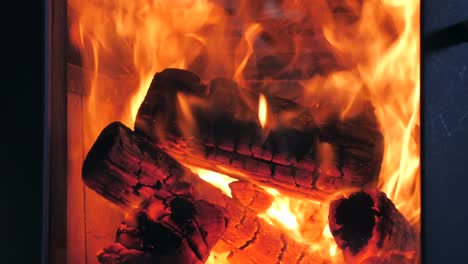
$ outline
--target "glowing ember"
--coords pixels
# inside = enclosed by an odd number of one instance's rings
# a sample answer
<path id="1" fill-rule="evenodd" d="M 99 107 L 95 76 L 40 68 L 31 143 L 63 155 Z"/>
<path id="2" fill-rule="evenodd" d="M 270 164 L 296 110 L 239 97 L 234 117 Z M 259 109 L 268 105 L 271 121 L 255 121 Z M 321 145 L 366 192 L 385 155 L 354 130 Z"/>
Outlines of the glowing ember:
<path id="1" fill-rule="evenodd" d="M 263 129 L 265 127 L 267 120 L 267 102 L 265 96 L 262 94 L 260 94 L 259 101 L 258 117 L 261 125 Z"/>

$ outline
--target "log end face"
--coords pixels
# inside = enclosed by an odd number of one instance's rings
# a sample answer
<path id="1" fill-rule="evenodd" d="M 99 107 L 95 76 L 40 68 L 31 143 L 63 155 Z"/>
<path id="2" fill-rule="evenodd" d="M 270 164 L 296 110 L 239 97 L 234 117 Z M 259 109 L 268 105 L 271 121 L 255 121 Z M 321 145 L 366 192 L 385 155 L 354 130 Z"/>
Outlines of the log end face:
<path id="1" fill-rule="evenodd" d="M 374 203 L 371 197 L 366 192 L 358 192 L 353 194 L 348 198 L 343 198 L 335 201 L 330 205 L 329 222 L 330 230 L 336 241 L 338 246 L 343 250 L 349 249 L 352 254 L 357 254 L 361 249 L 365 247 L 372 236 L 372 232 L 375 225 L 375 213 L 373 209 Z"/>
<path id="2" fill-rule="evenodd" d="M 381 264 L 392 263 L 414 263 L 419 249 L 415 230 L 398 210 L 390 199 L 382 192 L 375 189 L 355 192 L 347 198 L 342 198 L 334 201 L 330 204 L 329 219 L 330 230 L 338 246 L 342 250 L 347 263 L 364 263 L 368 264 L 373 263 Z"/>
<path id="3" fill-rule="evenodd" d="M 83 180 L 87 180 L 90 174 L 89 172 L 93 169 L 95 164 L 99 161 L 103 159 L 104 154 L 109 153 L 111 148 L 113 148 L 116 141 L 119 135 L 125 127 L 122 123 L 118 122 L 113 122 L 107 126 L 103 129 L 91 148 L 86 157 L 83 164 L 82 171 Z"/>
<path id="4" fill-rule="evenodd" d="M 120 122 L 113 122 L 104 128 L 87 154 L 82 167 L 82 178 L 84 182 L 88 187 L 104 196 L 107 199 L 118 205 L 127 205 L 128 201 L 123 198 L 120 194 L 118 182 L 115 182 L 112 177 L 102 177 L 105 171 L 109 171 L 107 159 L 108 153 L 112 153 L 116 145 L 117 145 L 122 134 L 132 132 Z M 118 188 L 108 188 L 110 184 L 114 186 Z M 120 187 L 124 188 L 124 184 Z"/>

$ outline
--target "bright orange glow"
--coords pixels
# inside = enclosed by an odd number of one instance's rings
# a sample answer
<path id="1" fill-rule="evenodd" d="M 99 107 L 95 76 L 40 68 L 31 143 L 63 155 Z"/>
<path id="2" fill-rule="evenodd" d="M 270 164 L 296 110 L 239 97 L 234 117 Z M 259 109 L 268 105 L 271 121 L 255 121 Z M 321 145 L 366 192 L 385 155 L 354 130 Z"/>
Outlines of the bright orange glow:
<path id="1" fill-rule="evenodd" d="M 265 96 L 262 94 L 260 94 L 259 98 L 259 102 L 258 117 L 262 128 L 264 128 L 266 124 L 267 120 L 267 102 Z"/>
<path id="2" fill-rule="evenodd" d="M 328 227 L 328 204 L 314 201 L 290 197 L 282 194 L 275 189 L 267 187 L 262 188 L 275 198 L 270 208 L 263 213 L 257 215 L 268 223 L 286 231 L 289 237 L 297 241 L 309 246 L 310 250 L 319 254 L 325 259 L 329 259 L 335 263 L 343 263 L 342 255 L 337 253 L 338 248 Z"/>
<path id="3" fill-rule="evenodd" d="M 354 28 L 332 23 L 324 29 L 325 35 L 329 41 L 343 56 L 352 59 L 361 58 L 353 69 L 345 74 L 353 76 L 345 81 L 352 86 L 357 84 L 366 87 L 366 92 L 374 106 L 385 139 L 384 156 L 378 187 L 392 200 L 403 215 L 419 229 L 421 204 L 420 195 L 420 144 L 419 140 L 420 118 L 420 49 L 419 28 L 420 4 L 419 0 L 384 0 L 379 6 L 377 1 L 365 1 L 359 23 Z M 382 26 L 390 16 L 394 24 L 385 24 L 392 27 L 394 32 L 387 30 Z M 343 34 L 343 32 L 353 32 L 353 34 Z"/>
<path id="4" fill-rule="evenodd" d="M 70 22 L 70 38 L 74 46 L 80 50 L 84 77 L 84 129 L 86 136 L 85 148 L 90 147 L 101 130 L 112 121 L 118 120 L 133 128 L 137 112 L 155 73 L 167 68 L 195 69 L 204 81 L 218 77 L 232 78 L 242 87 L 247 86 L 244 73 L 258 54 L 257 42 L 288 42 L 273 52 L 279 53 L 288 48 L 296 53 L 283 70 L 299 62 L 302 55 L 310 51 L 331 52 L 336 57 L 339 68 L 298 81 L 305 89 L 298 100 L 306 106 L 318 95 L 333 99 L 331 105 L 339 110 L 342 118 L 348 118 L 359 112 L 360 106 L 357 99 L 371 100 L 384 137 L 384 156 L 378 186 L 395 204 L 401 212 L 415 227 L 419 227 L 421 207 L 420 192 L 420 144 L 419 139 L 420 117 L 420 45 L 419 32 L 420 0 L 364 0 L 361 8 L 353 1 L 336 1 L 346 3 L 353 12 L 361 15 L 352 23 L 337 19 L 328 7 L 330 0 L 309 1 L 305 0 L 285 1 L 280 5 L 268 7 L 264 13 L 252 15 L 256 1 L 241 0 L 236 14 L 232 17 L 226 14 L 225 8 L 215 3 L 228 1 L 196 0 L 115 0 L 68 0 L 69 7 L 77 13 Z M 261 218 L 322 255 L 324 259 L 332 263 L 342 263 L 342 257 L 328 228 L 328 201 L 322 203 L 288 196 L 270 188 L 263 188 L 276 199 L 269 209 L 259 214 Z M 276 21 L 280 29 L 285 18 L 299 24 L 309 16 L 318 36 L 288 35 L 284 32 L 274 34 L 269 22 Z M 228 196 L 232 197 L 229 183 L 237 180 L 222 174 L 195 167 L 189 167 L 201 178 L 215 186 Z M 195 128 L 191 107 L 196 103 L 186 95 L 177 94 L 182 131 L 187 134 Z M 267 116 L 273 106 L 264 96 L 271 96 L 262 90 L 258 102 L 249 102 L 253 114 L 258 110 L 258 120 L 262 128 L 271 127 L 276 117 Z M 323 142 L 317 151 L 321 159 L 320 170 L 325 170 L 335 162 L 333 146 Z M 227 252 L 213 252 L 207 263 L 227 263 Z M 249 176 L 219 167 L 227 173 L 245 178 Z M 318 121 L 326 120 L 327 116 L 320 116 Z M 272 81 L 265 76 L 265 82 Z M 270 36 L 262 36 L 266 31 Z"/>
<path id="5" fill-rule="evenodd" d="M 420 120 L 419 116 L 420 98 L 420 65 L 419 54 L 420 50 L 419 27 L 419 0 L 406 1 L 400 0 L 387 0 L 382 2 L 381 8 L 382 12 L 376 12 L 379 8 L 376 1 L 366 1 L 363 7 L 361 20 L 356 27 L 350 28 L 340 25 L 332 25 L 324 28 L 325 35 L 331 44 L 352 59 L 358 56 L 365 58 L 353 68 L 353 76 L 358 76 L 359 84 L 365 86 L 373 103 L 385 139 L 384 156 L 381 173 L 379 180 L 379 188 L 386 193 L 411 223 L 418 224 L 420 220 L 420 153 L 419 136 Z M 393 26 L 396 32 L 388 32 L 381 26 L 384 22 L 385 14 L 391 14 L 391 18 L 395 21 Z M 339 33 L 345 31 L 353 30 L 353 35 Z M 356 79 L 349 79 L 348 83 L 354 84 Z"/>
<path id="6" fill-rule="evenodd" d="M 89 117 L 95 119 L 94 125 L 100 123 L 100 119 L 105 119 L 110 115 L 120 120 L 128 126 L 133 127 L 134 119 L 154 74 L 166 68 L 186 68 L 188 63 L 192 62 L 205 47 L 205 39 L 215 35 L 221 35 L 222 27 L 217 27 L 218 31 L 203 35 L 196 34 L 204 27 L 214 25 L 223 25 L 223 18 L 221 9 L 208 0 L 180 0 L 170 1 L 148 0 L 122 1 L 89 0 L 85 1 L 77 0 L 68 0 L 69 8 L 78 14 L 70 23 L 70 38 L 75 46 L 80 49 L 83 60 L 83 67 L 92 70 L 85 78 L 89 80 L 89 89 L 90 95 L 89 102 L 90 116 L 100 112 L 100 117 Z M 112 94 L 119 95 L 120 102 L 112 102 L 123 107 L 111 113 L 103 112 L 101 103 Z M 107 74 L 114 76 L 121 76 L 126 80 L 133 81 L 120 83 L 118 88 L 111 84 L 104 81 L 102 76 Z M 219 40 L 215 44 L 223 46 L 223 41 Z"/>

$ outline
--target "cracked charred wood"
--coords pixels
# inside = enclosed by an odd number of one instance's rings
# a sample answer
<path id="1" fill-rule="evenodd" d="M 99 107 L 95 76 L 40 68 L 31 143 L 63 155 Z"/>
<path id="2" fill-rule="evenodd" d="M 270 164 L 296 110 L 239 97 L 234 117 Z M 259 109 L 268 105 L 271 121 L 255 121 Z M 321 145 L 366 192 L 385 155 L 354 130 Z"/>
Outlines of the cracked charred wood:
<path id="1" fill-rule="evenodd" d="M 253 214 L 249 213 L 230 207 L 235 212 L 231 214 L 230 229 L 225 235 L 217 244 L 215 249 L 224 252 L 229 252 L 227 259 L 231 264 L 262 263 L 322 263 L 321 259 L 311 254 L 306 253 L 304 246 L 292 241 L 285 235 L 277 232 L 272 225 L 267 225 Z M 152 245 L 157 244 L 154 239 L 145 238 L 141 233 L 149 227 L 142 228 L 138 221 L 140 217 L 137 213 L 135 219 L 127 219 L 122 223 L 117 232 L 116 243 L 105 248 L 98 253 L 98 259 L 102 263 L 192 263 L 187 261 L 191 256 L 181 258 L 186 262 L 174 262 L 174 259 L 166 260 L 156 259 L 155 255 L 150 253 L 143 245 Z M 183 244 L 179 247 L 185 247 L 188 245 Z M 173 258 L 171 254 L 167 256 Z"/>
<path id="2" fill-rule="evenodd" d="M 229 221 L 228 225 L 222 239 L 217 245 L 218 250 L 230 252 L 228 259 L 229 263 L 233 264 L 280 263 L 323 263 L 323 260 L 316 254 L 309 252 L 309 246 L 294 241 L 283 232 L 269 224 L 265 221 L 257 216 L 258 213 L 264 212 L 266 207 L 271 205 L 270 198 L 267 193 L 248 183 L 240 183 L 234 182 L 229 184 L 233 198 L 224 195 L 220 190 L 197 178 L 190 181 L 197 192 L 197 197 L 225 208 L 228 215 Z M 242 192 L 237 190 L 243 186 L 248 191 Z"/>
<path id="3" fill-rule="evenodd" d="M 88 153 L 83 164 L 82 173 L 82 177 L 86 185 L 110 201 L 124 208 L 136 208 L 144 201 L 152 197 L 155 191 L 163 188 L 172 192 L 176 192 L 180 189 L 190 194 L 190 186 L 182 180 L 184 176 L 192 172 L 181 165 L 171 157 L 162 151 L 157 150 L 149 144 L 152 144 L 144 138 L 134 135 L 132 131 L 121 123 L 115 122 L 107 126 L 101 133 Z"/>
<path id="4" fill-rule="evenodd" d="M 396 263 L 402 263 L 407 264 L 414 263 L 418 255 L 419 248 L 417 240 L 416 232 L 405 218 L 397 209 L 390 199 L 384 193 L 377 190 L 371 190 L 367 191 L 362 191 L 351 194 L 348 198 L 337 199 L 330 204 L 329 219 L 329 224 L 330 230 L 339 248 L 342 250 L 346 263 L 368 264 L 373 263 L 385 264 Z"/>
<path id="5" fill-rule="evenodd" d="M 308 247 L 289 238 L 286 234 L 270 225 L 262 219 L 258 217 L 255 208 L 264 208 L 265 204 L 249 208 L 241 203 L 242 198 L 231 198 L 224 194 L 220 190 L 204 181 L 152 143 L 145 137 L 134 132 L 122 124 L 115 122 L 106 127 L 98 138 L 88 154 L 83 165 L 83 179 L 89 187 L 114 203 L 125 209 L 141 207 L 149 200 L 155 199 L 170 190 L 171 195 L 184 195 L 219 206 L 224 209 L 228 223 L 221 239 L 224 250 L 230 252 L 229 260 L 233 263 L 242 259 L 247 263 L 276 263 L 281 260 L 287 263 L 312 263 L 323 263 L 317 255 L 308 252 Z M 122 258 L 112 248 L 101 252 L 111 258 Z M 118 247 L 121 252 L 127 254 L 129 249 L 125 246 L 126 250 Z M 237 195 L 236 189 L 234 197 L 242 197 Z"/>
<path id="6" fill-rule="evenodd" d="M 101 263 L 203 263 L 208 257 L 212 248 L 221 237 L 225 230 L 227 223 L 224 210 L 220 207 L 201 200 L 194 199 L 190 184 L 182 180 L 183 175 L 190 172 L 179 164 L 165 153 L 145 150 L 145 145 L 150 146 L 150 142 L 143 143 L 144 139 L 140 141 L 138 137 L 125 137 L 133 132 L 118 123 L 111 123 L 100 135 L 88 154 L 83 166 L 83 179 L 88 186 L 109 200 L 125 208 L 134 208 L 142 205 L 142 210 L 138 213 L 135 228 L 136 235 L 133 240 L 134 244 L 124 243 L 125 249 L 115 252 L 120 248 L 113 245 L 107 250 L 100 252 L 98 258 Z"/>
<path id="7" fill-rule="evenodd" d="M 287 236 L 287 235 L 257 216 L 258 215 L 247 208 L 243 207 L 238 204 L 227 201 L 226 205 L 226 209 L 229 213 L 229 223 L 221 241 L 227 244 L 226 250 L 230 252 L 228 259 L 229 263 L 233 264 L 254 263 L 324 263 L 320 256 L 309 251 L 309 247 L 300 243 L 296 242 Z"/>
<path id="8" fill-rule="evenodd" d="M 102 263 L 164 263 L 187 264 L 199 264 L 204 263 L 210 254 L 211 250 L 223 234 L 227 224 L 227 220 L 219 207 L 202 200 L 194 201 L 190 196 L 180 195 L 174 195 L 158 191 L 153 198 L 145 202 L 143 206 L 127 217 L 126 222 L 122 223 L 117 232 L 116 243 L 104 249 L 98 253 L 98 260 Z"/>
<path id="9" fill-rule="evenodd" d="M 329 194 L 346 187 L 374 187 L 379 174 L 383 153 L 383 140 L 371 103 L 364 104 L 362 113 L 348 119 L 341 120 L 338 113 L 332 112 L 328 109 L 304 107 L 286 99 L 275 97 L 267 97 L 268 110 L 266 125 L 263 129 L 258 119 L 258 107 L 259 93 L 239 88 L 234 82 L 224 79 L 215 79 L 208 85 L 204 85 L 196 75 L 188 71 L 176 69 L 168 69 L 156 74 L 140 107 L 135 124 L 135 131 L 144 134 L 172 156 L 185 163 L 226 174 L 241 179 L 247 178 L 259 185 L 266 185 L 292 195 L 324 200 Z M 320 147 L 325 144 L 329 146 L 329 152 L 324 154 Z"/>

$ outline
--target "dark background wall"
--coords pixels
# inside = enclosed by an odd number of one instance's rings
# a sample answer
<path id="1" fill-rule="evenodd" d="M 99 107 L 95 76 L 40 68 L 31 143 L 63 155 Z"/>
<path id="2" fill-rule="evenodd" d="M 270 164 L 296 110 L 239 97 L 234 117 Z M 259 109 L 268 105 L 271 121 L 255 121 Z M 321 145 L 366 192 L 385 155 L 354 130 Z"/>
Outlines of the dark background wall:
<path id="1" fill-rule="evenodd" d="M 428 54 L 429 50 L 424 48 L 422 73 L 423 113 L 423 207 L 424 263 L 468 263 L 468 251 L 466 247 L 468 240 L 468 158 L 467 152 L 468 146 L 468 42 L 450 47 Z M 422 0 L 423 41 L 432 33 L 468 19 L 468 0 Z M 460 30 L 455 30 L 449 34 L 443 35 L 444 39 L 460 39 Z M 468 35 L 468 26 L 465 31 Z M 427 46 L 432 43 L 423 43 Z"/>
<path id="2" fill-rule="evenodd" d="M 423 234 L 425 255 L 424 263 L 468 263 L 468 251 L 466 247 L 468 240 L 468 158 L 467 152 L 468 146 L 468 42 L 444 49 L 429 54 L 430 49 L 423 49 L 422 87 L 423 99 L 423 143 Z M 423 30 L 423 40 L 432 33 L 468 19 L 468 1 L 464 0 L 424 0 L 422 8 Z M 452 34 L 442 35 L 446 39 L 460 39 L 460 31 L 454 30 Z M 468 34 L 468 26 L 466 32 Z"/>

